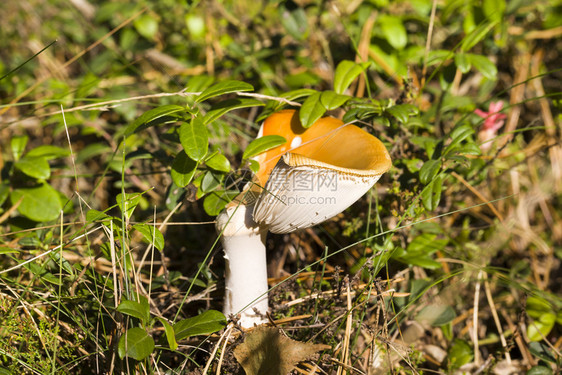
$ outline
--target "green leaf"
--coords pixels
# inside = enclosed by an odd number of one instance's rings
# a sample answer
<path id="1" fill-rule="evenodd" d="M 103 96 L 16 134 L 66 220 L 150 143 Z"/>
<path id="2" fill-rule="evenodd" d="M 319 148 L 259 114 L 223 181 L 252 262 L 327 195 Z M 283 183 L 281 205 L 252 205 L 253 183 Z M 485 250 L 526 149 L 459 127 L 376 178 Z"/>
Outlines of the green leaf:
<path id="1" fill-rule="evenodd" d="M 474 130 L 471 125 L 465 124 L 460 125 L 454 128 L 450 135 L 452 141 L 443 151 L 443 157 L 449 157 L 450 154 L 457 153 L 459 148 L 459 144 L 473 134 L 474 134 Z"/>
<path id="2" fill-rule="evenodd" d="M 89 160 L 99 155 L 109 154 L 113 151 L 109 146 L 99 143 L 94 143 L 84 147 L 83 149 L 77 152 L 75 161 L 77 165 Z"/>
<path id="3" fill-rule="evenodd" d="M 438 269 L 442 267 L 441 263 L 434 261 L 431 255 L 436 251 L 442 248 L 447 242 L 447 240 L 438 240 L 436 244 L 428 243 L 429 240 L 436 237 L 435 235 L 424 233 L 423 235 L 419 236 L 408 245 L 407 249 L 397 248 L 393 253 L 392 258 L 409 265 L 417 266 L 428 269 Z"/>
<path id="4" fill-rule="evenodd" d="M 9 183 L 6 181 L 0 183 L 0 207 L 2 206 L 8 197 L 9 195 L 10 190 Z"/>
<path id="5" fill-rule="evenodd" d="M 375 118 L 377 122 L 382 122 L 380 123 L 388 127 L 389 123 L 387 119 L 379 116 L 383 114 L 383 107 L 380 101 L 372 100 L 368 101 L 370 102 L 362 103 L 358 105 L 354 103 L 353 107 L 349 109 L 343 117 L 343 121 L 347 123 L 348 122 L 358 119 L 360 120 L 370 118 Z"/>
<path id="6" fill-rule="evenodd" d="M 182 107 L 177 105 L 165 105 L 150 110 L 144 113 L 129 125 L 126 129 L 124 134 L 126 137 L 132 134 L 153 126 L 163 123 L 175 121 L 180 117 L 178 113 L 186 110 Z"/>
<path id="7" fill-rule="evenodd" d="M 541 315 L 537 320 L 533 320 L 528 324 L 527 329 L 527 335 L 530 341 L 540 341 L 547 337 L 553 328 L 556 320 L 556 316 L 553 312 L 549 312 Z"/>
<path id="8" fill-rule="evenodd" d="M 63 157 L 70 155 L 70 151 L 57 146 L 49 145 L 41 145 L 29 151 L 26 155 L 26 157 L 42 157 L 48 160 Z"/>
<path id="9" fill-rule="evenodd" d="M 20 171 L 28 176 L 38 179 L 46 179 L 50 177 L 51 172 L 50 167 L 47 160 L 43 157 L 30 157 L 27 155 L 19 159 L 14 165 Z"/>
<path id="10" fill-rule="evenodd" d="M 480 155 L 481 153 L 481 149 L 475 143 L 471 142 L 460 146 L 457 150 L 458 155 L 459 154 L 468 155 Z"/>
<path id="11" fill-rule="evenodd" d="M 197 316 L 180 321 L 173 325 L 176 340 L 180 340 L 188 337 L 200 335 L 208 335 L 222 329 L 227 323 L 225 316 L 221 312 L 214 310 L 209 310 Z"/>
<path id="12" fill-rule="evenodd" d="M 448 50 L 433 50 L 429 52 L 427 61 L 427 65 L 430 66 L 443 63 L 445 61 L 453 57 L 453 52 Z"/>
<path id="13" fill-rule="evenodd" d="M 416 316 L 416 321 L 424 323 L 429 324 L 433 326 L 442 326 L 452 321 L 456 316 L 454 309 L 450 306 L 446 305 L 431 304 L 424 307 Z"/>
<path id="14" fill-rule="evenodd" d="M 214 121 L 230 111 L 237 109 L 251 107 L 262 106 L 266 105 L 264 103 L 256 99 L 250 98 L 232 98 L 218 103 L 212 106 L 205 116 L 203 120 L 203 124 L 208 124 Z"/>
<path id="15" fill-rule="evenodd" d="M 208 134 L 206 126 L 200 118 L 196 117 L 189 122 L 182 122 L 180 129 L 180 141 L 187 155 L 192 159 L 199 162 L 206 156 L 208 149 Z"/>
<path id="16" fill-rule="evenodd" d="M 150 318 L 150 309 L 149 304 L 147 298 L 139 295 L 141 302 L 134 301 L 130 300 L 122 300 L 117 309 L 120 313 L 128 315 L 140 319 L 143 324 L 147 324 Z"/>
<path id="17" fill-rule="evenodd" d="M 490 21 L 501 22 L 506 8 L 506 0 L 483 0 L 482 7 L 483 12 Z"/>
<path id="18" fill-rule="evenodd" d="M 470 62 L 478 71 L 482 73 L 483 76 L 490 80 L 495 80 L 497 77 L 497 68 L 495 64 L 489 59 L 486 56 L 473 54 L 468 54 L 468 58 Z"/>
<path id="19" fill-rule="evenodd" d="M 216 189 L 220 184 L 222 180 L 223 175 L 220 175 L 212 171 L 208 171 L 204 176 L 201 183 L 201 190 L 205 193 L 211 192 L 212 191 Z"/>
<path id="20" fill-rule="evenodd" d="M 429 255 L 443 249 L 447 245 L 448 241 L 447 239 L 437 239 L 437 235 L 430 233 L 423 233 L 412 240 L 408 245 L 406 249 L 408 254 L 422 254 Z"/>
<path id="21" fill-rule="evenodd" d="M 165 241 L 163 235 L 158 228 L 153 225 L 143 224 L 136 224 L 132 227 L 139 231 L 147 242 L 154 245 L 158 250 L 162 251 L 164 247 Z"/>
<path id="22" fill-rule="evenodd" d="M 251 91 L 254 89 L 253 86 L 245 82 L 234 80 L 227 80 L 216 83 L 205 90 L 197 97 L 196 102 L 201 102 L 213 97 L 230 93 L 237 92 L 242 92 Z"/>
<path id="23" fill-rule="evenodd" d="M 299 112 L 299 118 L 303 127 L 308 128 L 314 124 L 317 120 L 321 118 L 324 113 L 326 112 L 326 108 L 322 104 L 320 100 L 321 94 L 317 92 L 308 97 L 303 104 Z"/>
<path id="24" fill-rule="evenodd" d="M 421 255 L 411 256 L 406 254 L 406 255 L 401 257 L 397 257 L 396 260 L 401 261 L 401 262 L 412 266 L 416 266 L 421 267 L 427 269 L 438 269 L 442 268 L 442 264 L 432 259 L 432 257 L 427 255 Z"/>
<path id="25" fill-rule="evenodd" d="M 164 326 L 166 338 L 169 346 L 171 350 L 176 350 L 178 347 L 177 341 L 176 341 L 173 328 L 167 321 L 159 317 L 155 318 Z"/>
<path id="26" fill-rule="evenodd" d="M 286 75 L 284 78 L 285 83 L 292 89 L 298 88 L 306 86 L 315 86 L 319 84 L 322 80 L 319 76 L 309 69 L 297 73 Z"/>
<path id="27" fill-rule="evenodd" d="M 155 347 L 154 341 L 150 335 L 144 330 L 138 327 L 134 327 L 126 331 L 124 335 L 120 339 L 118 345 L 118 356 L 122 359 L 126 356 L 134 359 L 140 361 L 148 357 L 153 351 Z"/>
<path id="28" fill-rule="evenodd" d="M 197 170 L 197 162 L 188 157 L 184 151 L 181 151 L 175 158 L 172 164 L 171 176 L 175 184 L 179 187 L 184 187 L 188 185 L 192 180 Z"/>
<path id="29" fill-rule="evenodd" d="M 395 105 L 384 110 L 393 116 L 399 121 L 404 124 L 408 122 L 410 115 L 414 115 L 418 113 L 418 108 L 410 104 L 402 104 L 398 105 Z"/>
<path id="30" fill-rule="evenodd" d="M 125 195 L 119 193 L 116 198 L 116 202 L 126 218 L 129 220 L 136 207 L 139 203 L 141 198 L 141 193 L 125 193 Z"/>
<path id="31" fill-rule="evenodd" d="M 394 16 L 382 15 L 379 20 L 383 34 L 391 46 L 398 50 L 402 49 L 406 46 L 407 42 L 407 33 L 405 28 L 400 18 Z"/>
<path id="32" fill-rule="evenodd" d="M 94 209 L 90 209 L 86 214 L 86 219 L 88 223 L 94 222 L 97 221 L 103 221 L 111 219 L 112 218 L 108 215 L 104 213 Z"/>
<path id="33" fill-rule="evenodd" d="M 339 63 L 336 69 L 334 76 L 334 91 L 339 94 L 343 94 L 351 84 L 355 78 L 371 65 L 368 63 L 362 63 L 358 64 L 354 62 L 348 60 L 344 60 Z"/>
<path id="34" fill-rule="evenodd" d="M 267 135 L 254 140 L 248 145 L 243 154 L 243 159 L 248 159 L 252 157 L 256 156 L 271 149 L 280 146 L 288 141 L 283 137 L 278 135 Z"/>
<path id="35" fill-rule="evenodd" d="M 141 35 L 146 38 L 152 40 L 155 36 L 158 30 L 158 21 L 155 17 L 150 14 L 142 14 L 134 20 L 134 26 Z"/>
<path id="36" fill-rule="evenodd" d="M 101 80 L 100 78 L 90 71 L 88 73 L 84 74 L 81 78 L 80 84 L 76 90 L 75 94 L 74 94 L 76 98 L 85 98 L 91 95 L 94 90 L 98 88 Z M 134 36 L 137 33 L 130 31 Z"/>
<path id="37" fill-rule="evenodd" d="M 526 375 L 552 375 L 553 373 L 551 368 L 545 366 L 537 365 L 538 366 L 534 366 L 526 372 Z"/>
<path id="38" fill-rule="evenodd" d="M 62 285 L 60 279 L 56 276 L 46 270 L 45 267 L 40 265 L 36 263 L 29 263 L 24 265 L 24 266 L 39 279 L 43 281 L 48 282 L 55 285 Z"/>
<path id="39" fill-rule="evenodd" d="M 416 280 L 411 280 L 409 294 L 410 292 L 410 296 L 408 296 L 408 303 L 413 303 L 424 295 L 427 290 L 433 285 L 429 280 L 425 279 L 414 279 Z"/>
<path id="40" fill-rule="evenodd" d="M 209 159 L 205 161 L 205 164 L 209 167 L 217 171 L 224 172 L 226 172 L 225 173 L 230 171 L 230 165 L 229 161 L 223 154 L 217 153 L 216 153 Z"/>
<path id="41" fill-rule="evenodd" d="M 494 21 L 495 22 L 487 22 L 480 25 L 476 28 L 468 35 L 464 38 L 462 42 L 460 47 L 462 52 L 466 52 L 468 51 L 485 37 L 492 28 L 496 26 L 498 22 Z"/>
<path id="42" fill-rule="evenodd" d="M 260 164 L 255 160 L 250 159 L 249 161 L 248 159 L 248 165 L 250 169 L 252 172 L 257 174 L 259 172 Z"/>
<path id="43" fill-rule="evenodd" d="M 219 214 L 223 210 L 225 206 L 233 200 L 239 193 L 239 191 L 233 191 L 215 190 L 205 197 L 203 204 L 203 207 L 206 213 L 210 216 L 215 216 Z"/>
<path id="44" fill-rule="evenodd" d="M 307 14 L 303 8 L 297 7 L 293 10 L 289 10 L 283 6 L 279 10 L 280 14 L 279 18 L 281 22 L 287 33 L 297 40 L 304 40 L 307 35 L 307 29 L 308 25 L 307 18 Z"/>
<path id="45" fill-rule="evenodd" d="M 186 26 L 189 31 L 190 36 L 196 38 L 203 38 L 206 33 L 205 21 L 203 17 L 199 15 L 191 14 L 187 14 L 185 17 Z"/>
<path id="46" fill-rule="evenodd" d="M 425 209 L 432 211 L 436 209 L 439 204 L 441 195 L 443 178 L 442 176 L 438 176 L 422 190 L 421 197 L 422 203 Z"/>
<path id="47" fill-rule="evenodd" d="M 457 53 L 454 58 L 457 68 L 464 74 L 469 72 L 471 67 L 471 64 L 469 59 L 465 53 Z"/>
<path id="48" fill-rule="evenodd" d="M 197 92 L 202 91 L 209 87 L 215 80 L 216 79 L 212 76 L 201 74 L 203 75 L 194 76 L 189 79 L 186 88 L 187 91 L 193 92 Z"/>
<path id="49" fill-rule="evenodd" d="M 44 266 L 42 266 L 36 263 L 30 263 L 23 266 L 30 271 L 36 278 L 42 281 L 50 283 L 56 285 L 62 285 L 58 277 L 55 277 L 52 273 L 47 271 Z"/>
<path id="50" fill-rule="evenodd" d="M 317 91 L 312 89 L 308 89 L 304 88 L 306 89 L 299 89 L 290 91 L 280 95 L 280 97 L 284 98 L 291 101 L 302 98 L 303 97 L 307 97 L 317 92 Z"/>
<path id="51" fill-rule="evenodd" d="M 452 346 L 449 349 L 447 358 L 449 365 L 449 369 L 453 370 L 457 369 L 466 364 L 472 361 L 474 355 L 473 353 L 472 346 L 465 341 L 460 339 L 455 339 Z"/>
<path id="52" fill-rule="evenodd" d="M 526 307 L 525 311 L 526 311 L 528 315 L 534 318 L 540 318 L 544 314 L 553 312 L 553 308 L 549 302 L 543 298 L 536 296 L 529 296 L 526 301 Z"/>
<path id="53" fill-rule="evenodd" d="M 532 354 L 546 362 L 552 363 L 556 363 L 556 358 L 549 346 L 545 343 L 541 341 L 542 342 L 533 342 L 529 343 L 529 350 Z"/>
<path id="54" fill-rule="evenodd" d="M 321 93 L 320 100 L 323 106 L 328 110 L 332 110 L 337 108 L 341 106 L 351 99 L 351 97 L 344 95 L 338 94 L 333 91 L 325 91 Z"/>
<path id="55" fill-rule="evenodd" d="M 439 172 L 442 164 L 440 160 L 428 160 L 424 164 L 420 170 L 419 174 L 420 178 L 420 182 L 425 185 L 429 183 Z"/>
<path id="56" fill-rule="evenodd" d="M 462 124 L 462 125 L 455 127 L 451 133 L 450 136 L 454 141 L 462 141 L 464 140 L 474 133 L 474 129 L 469 125 L 467 124 Z"/>
<path id="57" fill-rule="evenodd" d="M 19 250 L 4 246 L 0 246 L 0 254 L 6 254 L 19 253 Z"/>
<path id="58" fill-rule="evenodd" d="M 19 213 L 32 220 L 38 222 L 49 221 L 57 219 L 62 209 L 62 205 L 57 191 L 47 184 L 43 184 L 37 187 L 27 188 L 21 188 L 13 190 L 10 194 L 10 200 L 12 205 L 19 201 L 22 197 L 23 199 L 18 208 Z"/>
<path id="59" fill-rule="evenodd" d="M 18 161 L 24 151 L 28 141 L 28 137 L 26 136 L 14 136 L 16 137 L 12 137 L 10 141 L 11 149 L 14 161 Z"/>

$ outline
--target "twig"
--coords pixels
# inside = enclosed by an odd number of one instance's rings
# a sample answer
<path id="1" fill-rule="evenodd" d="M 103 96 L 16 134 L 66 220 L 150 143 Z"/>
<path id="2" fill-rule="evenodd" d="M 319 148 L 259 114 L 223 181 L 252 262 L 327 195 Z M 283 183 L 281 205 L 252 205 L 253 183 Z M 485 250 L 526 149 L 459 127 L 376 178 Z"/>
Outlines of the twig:
<path id="1" fill-rule="evenodd" d="M 497 216 L 501 223 L 503 223 L 504 219 L 500 212 L 495 208 L 495 206 L 490 203 L 490 200 L 483 196 L 484 195 L 472 186 L 461 176 L 455 172 L 454 171 L 450 173 L 474 194 L 488 206 L 493 213 Z"/>
<path id="2" fill-rule="evenodd" d="M 487 275 L 485 272 L 484 277 L 485 279 L 484 284 L 486 297 L 490 306 L 491 312 L 499 334 L 501 343 L 504 350 L 507 363 L 511 365 L 511 358 L 509 353 L 509 349 L 503 331 L 491 293 L 490 287 L 489 283 L 487 279 Z"/>
<path id="3" fill-rule="evenodd" d="M 118 276 L 116 262 L 117 264 L 115 246 L 115 242 L 113 236 L 114 233 L 113 228 L 113 221 L 110 221 L 109 239 L 110 241 L 110 251 L 112 270 L 113 274 L 114 290 L 115 290 L 114 295 L 114 300 L 115 306 L 118 306 L 120 298 L 118 293 L 119 289 L 117 284 Z"/>
<path id="4" fill-rule="evenodd" d="M 524 38 L 528 40 L 539 39 L 552 39 L 558 37 L 562 34 L 562 25 L 554 28 L 543 30 L 535 30 L 529 31 L 522 27 L 512 26 L 508 28 L 508 33 L 511 35 L 523 35 L 524 33 Z"/>
<path id="5" fill-rule="evenodd" d="M 215 374 L 220 375 L 221 372 L 220 371 L 222 366 L 224 355 L 226 351 L 226 345 L 228 344 L 232 331 L 232 326 L 231 326 L 227 329 L 228 333 L 228 334 L 224 341 L 224 343 L 222 349 L 217 366 L 217 370 Z"/>
<path id="6" fill-rule="evenodd" d="M 66 112 L 72 112 L 86 110 L 99 109 L 98 107 L 106 108 L 108 109 L 113 107 L 113 105 L 125 102 L 148 99 L 164 97 L 177 96 L 184 96 L 199 95 L 201 92 L 186 92 L 185 89 L 176 92 L 168 93 L 162 93 L 137 96 L 113 100 L 101 102 L 93 103 L 85 105 L 70 108 L 63 110 Z M 62 113 L 62 109 L 61 111 L 56 111 L 40 115 L 42 117 L 54 115 Z M 110 105 L 112 105 L 112 107 L 106 107 Z"/>
<path id="7" fill-rule="evenodd" d="M 260 99 L 271 100 L 282 102 L 293 106 L 299 106 L 299 107 L 303 104 L 296 102 L 283 98 L 256 93 L 242 92 L 238 92 L 236 93 L 240 96 L 244 96 L 253 97 Z"/>
<path id="8" fill-rule="evenodd" d="M 113 108 L 118 104 L 133 101 L 157 98 L 165 97 L 180 96 L 184 97 L 191 96 L 195 96 L 201 94 L 201 92 L 188 92 L 184 89 L 176 92 L 168 92 L 136 96 L 125 98 L 106 101 L 88 104 L 70 108 L 64 109 L 65 113 L 80 111 L 93 111 L 91 110 L 107 111 L 112 108 Z M 257 93 L 239 92 L 234 93 L 240 96 L 255 97 L 255 98 L 267 100 L 272 100 L 288 104 L 294 106 L 301 106 L 301 103 L 289 100 L 284 98 L 261 94 Z M 33 116 L 30 118 L 41 118 L 61 114 L 61 110 L 51 112 Z M 10 124 L 11 126 L 21 121 L 17 121 Z"/>
<path id="9" fill-rule="evenodd" d="M 7 218 L 9 218 L 12 213 L 13 212 L 17 209 L 22 202 L 25 197 L 23 195 L 19 200 L 8 209 L 7 209 L 5 213 L 3 213 L 0 217 L 0 223 L 4 222 Z M 33 228 L 33 230 L 36 230 L 38 228 Z"/>
<path id="10" fill-rule="evenodd" d="M 362 29 L 361 34 L 360 41 L 357 49 L 356 62 L 368 62 L 368 54 L 372 31 L 377 17 L 377 12 L 373 11 L 369 16 Z M 357 97 L 363 97 L 365 89 L 366 84 L 365 75 L 361 74 L 357 83 L 357 87 L 355 91 Z"/>
<path id="11" fill-rule="evenodd" d="M 515 324 L 508 314 L 504 311 L 500 310 L 500 312 L 508 324 L 509 329 L 513 333 L 513 337 L 523 358 L 523 362 L 527 364 L 528 367 L 535 365 L 536 361 L 533 356 L 530 352 L 526 342 L 525 341 L 520 333 L 522 332 L 521 327 L 515 325 Z"/>
<path id="12" fill-rule="evenodd" d="M 211 353 L 205 367 L 202 372 L 203 375 L 206 375 L 215 356 L 217 352 L 221 342 L 224 338 L 226 342 L 230 336 L 233 326 L 231 323 L 229 326 L 221 336 L 215 345 L 212 352 Z M 228 335 L 228 337 L 224 337 Z"/>
<path id="13" fill-rule="evenodd" d="M 335 358 L 329 358 L 330 361 L 339 365 L 338 370 L 342 369 L 340 368 L 345 368 L 346 370 L 354 372 L 362 375 L 366 375 L 366 373 L 358 369 L 340 361 Z"/>
<path id="14" fill-rule="evenodd" d="M 532 81 L 538 99 L 547 136 L 547 142 L 550 147 L 549 150 L 552 171 L 557 192 L 562 191 L 562 147 L 556 144 L 556 126 L 550 107 L 549 103 L 546 97 L 540 74 L 540 66 L 544 53 L 542 49 L 540 49 L 532 56 L 531 69 L 531 76 L 538 77 Z"/>
<path id="15" fill-rule="evenodd" d="M 479 307 L 480 289 L 481 285 L 480 281 L 484 272 L 481 269 L 478 274 L 475 289 L 474 298 L 473 317 L 472 338 L 474 346 L 474 363 L 479 366 L 481 359 L 479 350 L 478 335 L 478 313 Z"/>
<path id="16" fill-rule="evenodd" d="M 290 301 L 282 305 L 280 308 L 286 308 L 305 302 L 309 300 L 316 299 L 320 297 L 326 297 L 333 296 L 337 294 L 337 290 L 328 291 L 315 293 Z M 371 295 L 370 298 L 381 297 L 386 297 L 390 296 L 395 297 L 408 297 L 411 293 L 400 292 L 396 293 L 393 288 L 383 292 L 379 294 Z M 354 297 L 357 293 L 356 291 L 352 291 L 349 293 Z"/>
<path id="17" fill-rule="evenodd" d="M 337 375 L 341 375 L 344 367 L 346 368 L 350 368 L 349 361 L 349 350 L 350 340 L 352 325 L 352 318 L 353 314 L 352 309 L 353 309 L 351 297 L 351 292 L 349 282 L 347 279 L 346 287 L 347 305 L 347 310 L 346 325 L 343 344 L 342 347 L 341 363 L 344 366 L 339 366 L 337 371 Z"/>
<path id="18" fill-rule="evenodd" d="M 520 103 L 523 101 L 525 90 L 527 80 L 529 76 L 529 66 L 531 57 L 530 53 L 526 53 L 521 56 L 515 56 L 513 62 L 516 69 L 516 73 L 514 79 L 513 89 L 510 96 L 510 109 L 504 131 L 504 136 L 498 139 L 497 149 L 502 149 L 513 137 L 521 112 L 521 107 Z"/>
<path id="19" fill-rule="evenodd" d="M 71 141 L 66 120 L 65 116 L 64 111 L 63 105 L 60 106 L 65 130 L 69 147 L 71 160 L 74 172 L 75 188 L 76 193 L 79 194 L 80 189 L 79 186 L 77 169 L 75 161 L 75 156 L 73 152 Z M 83 222 L 86 222 L 86 218 L 84 212 L 82 203 L 81 201 L 79 206 L 80 210 L 80 216 Z M 61 222 L 61 228 L 65 224 Z M 62 229 L 61 232 L 62 234 Z"/>
<path id="20" fill-rule="evenodd" d="M 433 0 L 432 4 L 432 8 L 429 23 L 425 49 L 423 66 L 422 71 L 421 84 L 420 86 L 422 90 L 425 85 L 426 76 L 427 70 L 427 61 L 429 53 L 431 47 L 431 43 L 434 25 L 436 10 L 437 0 Z"/>

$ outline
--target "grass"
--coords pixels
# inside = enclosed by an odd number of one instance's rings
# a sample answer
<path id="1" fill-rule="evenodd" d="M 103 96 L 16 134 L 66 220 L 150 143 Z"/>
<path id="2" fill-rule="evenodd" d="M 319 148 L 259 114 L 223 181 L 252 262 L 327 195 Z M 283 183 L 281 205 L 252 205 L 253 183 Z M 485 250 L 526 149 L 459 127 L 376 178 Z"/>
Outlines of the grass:
<path id="1" fill-rule="evenodd" d="M 37 7 L 30 1 L 7 1 L 0 22 L 0 373 L 58 374 L 119 373 L 243 373 L 236 352 L 253 336 L 211 312 L 222 309 L 224 264 L 214 226 L 215 204 L 232 181 L 242 180 L 249 167 L 241 162 L 243 150 L 256 135 L 262 116 L 280 106 L 300 107 L 312 92 L 296 94 L 297 89 L 331 90 L 342 59 L 372 64 L 344 91 L 354 99 L 328 113 L 337 117 L 347 116 L 385 142 L 394 166 L 367 195 L 343 213 L 317 227 L 268 238 L 271 319 L 284 335 L 317 350 L 305 359 L 282 355 L 295 373 L 335 374 L 508 373 L 550 374 L 560 372 L 561 363 L 562 155 L 561 137 L 560 7 L 553 1 L 523 2 L 342 1 L 320 2 L 203 2 L 193 5 L 172 0 L 131 5 L 109 2 L 56 2 Z M 228 172 L 214 170 L 201 161 L 188 184 L 180 186 L 170 173 L 181 150 L 177 113 L 202 117 L 225 98 L 258 100 L 264 104 L 234 110 L 207 124 L 209 151 L 220 151 L 228 161 Z M 236 91 L 198 103 L 194 101 L 212 82 L 240 80 L 255 87 L 251 92 Z M 487 120 L 474 113 L 501 101 L 504 125 L 489 138 L 482 138 Z M 179 337 L 177 324 L 197 317 L 219 328 Z M 150 110 L 163 112 L 149 122 L 137 120 Z M 287 354 L 294 343 L 283 341 L 279 351 Z M 137 121 L 141 130 L 128 134 L 126 129 Z M 122 339 L 136 333 L 137 340 Z"/>

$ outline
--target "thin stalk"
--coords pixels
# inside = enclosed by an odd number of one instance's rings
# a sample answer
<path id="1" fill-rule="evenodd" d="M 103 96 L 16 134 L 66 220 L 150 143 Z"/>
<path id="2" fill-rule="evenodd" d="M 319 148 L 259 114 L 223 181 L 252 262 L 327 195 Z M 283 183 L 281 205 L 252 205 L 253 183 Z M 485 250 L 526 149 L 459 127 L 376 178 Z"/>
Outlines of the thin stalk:
<path id="1" fill-rule="evenodd" d="M 252 218 L 253 205 L 242 205 L 226 208 L 217 218 L 217 231 L 222 234 L 221 240 L 225 254 L 225 298 L 223 312 L 227 316 L 240 314 L 240 325 L 246 328 L 265 323 L 268 306 L 268 298 L 267 269 L 265 240 L 267 232 L 267 228 L 260 227 Z"/>

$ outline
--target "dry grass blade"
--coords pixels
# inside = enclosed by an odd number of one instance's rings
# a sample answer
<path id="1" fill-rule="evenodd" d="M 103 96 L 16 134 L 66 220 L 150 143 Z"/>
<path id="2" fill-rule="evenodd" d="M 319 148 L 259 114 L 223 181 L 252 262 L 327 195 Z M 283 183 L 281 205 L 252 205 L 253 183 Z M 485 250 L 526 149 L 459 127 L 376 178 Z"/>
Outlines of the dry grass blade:
<path id="1" fill-rule="evenodd" d="M 7 273 L 20 268 L 29 263 L 33 262 L 38 259 L 45 257 L 53 252 L 63 248 L 67 244 L 61 245 L 56 246 L 51 249 L 25 261 L 20 263 L 17 265 L 4 270 L 0 271 L 0 275 L 6 273 Z M 76 237 L 69 242 L 71 243 L 76 241 L 87 236 L 92 233 L 98 231 L 102 227 L 97 227 L 81 235 Z"/>
<path id="2" fill-rule="evenodd" d="M 432 3 L 431 13 L 428 28 L 425 48 L 423 64 L 422 71 L 422 75 L 420 87 L 423 88 L 425 85 L 426 81 L 427 65 L 427 61 L 431 47 L 431 43 L 432 41 L 435 18 L 436 14 L 437 0 L 433 0 Z"/>

